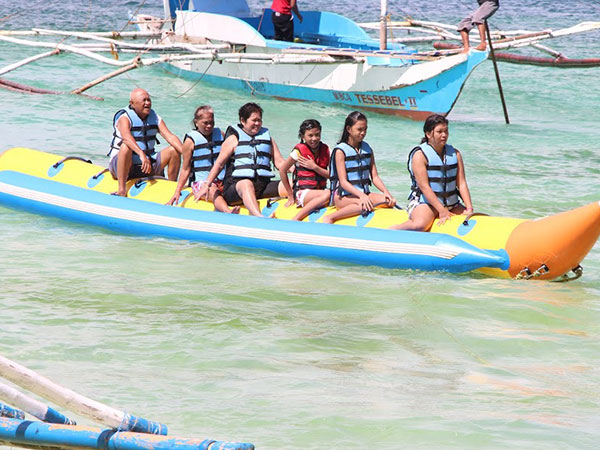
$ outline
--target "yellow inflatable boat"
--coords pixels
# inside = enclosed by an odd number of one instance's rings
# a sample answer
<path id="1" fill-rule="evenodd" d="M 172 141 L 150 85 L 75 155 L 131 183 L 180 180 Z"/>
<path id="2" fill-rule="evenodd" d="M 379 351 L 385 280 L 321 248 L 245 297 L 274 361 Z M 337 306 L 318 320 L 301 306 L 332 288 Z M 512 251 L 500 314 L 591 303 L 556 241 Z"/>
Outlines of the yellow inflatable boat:
<path id="1" fill-rule="evenodd" d="M 389 226 L 408 220 L 404 210 L 379 208 L 371 214 L 342 220 L 333 225 L 321 224 L 323 216 L 331 212 L 330 207 L 314 212 L 301 223 L 288 220 L 296 214 L 296 207 L 285 208 L 285 200 L 259 200 L 264 216 L 275 211 L 277 220 L 250 217 L 244 208 L 239 215 L 216 213 L 212 204 L 203 201 L 195 202 L 189 188 L 183 191 L 179 204 L 175 207 L 165 206 L 174 192 L 175 183 L 162 179 L 129 180 L 128 185 L 128 198 L 107 195 L 116 190 L 116 182 L 104 168 L 76 157 L 65 157 L 25 148 L 11 148 L 0 155 L 0 203 L 11 207 L 101 226 L 123 232 L 167 236 L 278 252 L 290 255 L 323 257 L 352 263 L 427 270 L 467 271 L 478 270 L 488 275 L 509 278 L 569 280 L 581 276 L 581 262 L 594 245 L 600 234 L 600 202 L 543 218 L 531 220 L 481 215 L 455 216 L 441 226 L 436 222 L 429 233 L 386 230 Z"/>

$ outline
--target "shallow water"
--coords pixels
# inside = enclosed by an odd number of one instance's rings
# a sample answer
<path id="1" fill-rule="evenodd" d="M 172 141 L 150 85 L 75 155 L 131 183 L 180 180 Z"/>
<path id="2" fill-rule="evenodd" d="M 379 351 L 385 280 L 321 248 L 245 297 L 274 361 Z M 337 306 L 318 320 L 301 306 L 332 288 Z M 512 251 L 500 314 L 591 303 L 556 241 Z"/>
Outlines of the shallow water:
<path id="1" fill-rule="evenodd" d="M 453 275 L 341 265 L 325 261 L 250 254 L 195 243 L 125 236 L 0 207 L 0 308 L 0 352 L 79 392 L 128 411 L 168 423 L 172 434 L 254 442 L 259 449 L 376 448 L 596 448 L 599 435 L 600 247 L 596 245 L 584 262 L 584 277 L 574 283 L 520 282 L 487 278 L 478 274 Z M 512 125 L 504 124 L 491 63 L 485 63 L 472 74 L 450 116 L 451 143 L 462 151 L 476 210 L 493 214 L 534 218 L 600 200 L 599 68 L 568 70 L 499 64 Z M 182 137 L 197 104 L 212 103 L 221 128 L 234 121 L 239 105 L 257 99 L 265 110 L 265 122 L 284 151 L 294 145 L 299 122 L 313 116 L 324 125 L 324 140 L 331 145 L 338 139 L 347 110 L 310 103 L 291 103 L 251 97 L 177 79 L 156 67 L 129 72 L 89 91 L 105 99 L 101 102 L 73 96 L 28 96 L 0 90 L 0 150 L 20 145 L 63 154 L 76 153 L 102 163 L 109 144 L 112 114 L 126 104 L 129 91 L 137 85 L 151 91 L 155 107 L 173 131 Z M 0 25 L 7 28 L 122 29 L 128 11 L 135 11 L 139 2 L 79 2 L 29 2 Z M 380 174 L 400 200 L 408 194 L 407 151 L 420 140 L 422 123 L 369 114 L 368 140 L 375 149 Z M 558 2 L 546 0 L 514 5 L 506 1 L 491 22 L 494 29 L 557 29 L 600 17 L 599 2 Z M 57 90 L 71 90 L 113 69 L 78 57 L 62 55 L 42 60 L 6 75 L 11 80 Z M 453 24 L 466 14 L 475 2 L 450 0 L 441 9 L 423 0 L 390 2 L 390 11 Z M 597 32 L 548 43 L 571 57 L 600 57 L 600 36 Z M 324 1 L 310 2 L 316 8 L 340 12 L 360 21 L 376 21 L 379 1 L 369 0 L 348 10 Z M 41 51 L 0 43 L 0 67 Z M 0 18 L 13 11 L 13 3 L 0 0 Z M 141 11 L 160 15 L 160 6 L 153 2 Z M 265 2 L 252 1 L 256 10 Z"/>

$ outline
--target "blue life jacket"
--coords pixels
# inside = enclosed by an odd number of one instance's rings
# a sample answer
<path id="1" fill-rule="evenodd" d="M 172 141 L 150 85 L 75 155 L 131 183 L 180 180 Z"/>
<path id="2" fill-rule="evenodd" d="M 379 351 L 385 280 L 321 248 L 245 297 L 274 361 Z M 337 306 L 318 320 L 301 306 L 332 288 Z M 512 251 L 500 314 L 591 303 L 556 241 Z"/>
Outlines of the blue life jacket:
<path id="1" fill-rule="evenodd" d="M 274 177 L 274 175 L 271 169 L 271 158 L 272 146 L 270 134 L 268 128 L 261 128 L 256 136 L 250 136 L 244 132 L 240 124 L 234 127 L 238 134 L 238 144 L 232 157 L 233 170 L 231 176 L 237 178 Z"/>
<path id="2" fill-rule="evenodd" d="M 420 203 L 429 203 L 419 188 L 412 170 L 412 160 L 416 151 L 421 150 L 425 155 L 427 162 L 427 173 L 430 186 L 437 197 L 442 204 L 447 207 L 451 207 L 459 203 L 459 195 L 456 184 L 458 169 L 458 160 L 456 150 L 450 145 L 446 144 L 443 150 L 443 160 L 440 156 L 429 144 L 424 143 L 411 150 L 408 157 L 407 167 L 411 177 L 412 184 L 409 199 L 418 199 Z"/>
<path id="3" fill-rule="evenodd" d="M 213 128 L 211 139 L 209 142 L 203 134 L 194 129 L 185 135 L 184 140 L 189 137 L 194 143 L 192 158 L 192 170 L 190 174 L 190 183 L 196 181 L 205 181 L 219 154 L 223 140 L 220 128 Z M 218 174 L 216 179 L 222 181 L 224 177 L 225 168 Z"/>
<path id="4" fill-rule="evenodd" d="M 111 148 L 108 154 L 111 158 L 117 155 L 123 142 L 121 134 L 116 125 L 120 117 L 125 113 L 129 117 L 131 125 L 130 127 L 131 133 L 140 149 L 144 151 L 147 156 L 153 160 L 155 159 L 155 146 L 158 142 L 157 136 L 158 132 L 159 119 L 154 110 L 151 110 L 146 120 L 142 120 L 130 105 L 126 109 L 122 109 L 117 112 L 113 119 L 113 138 L 111 144 Z M 132 154 L 132 164 L 141 165 L 141 158 L 135 153 Z"/>
<path id="5" fill-rule="evenodd" d="M 354 186 L 361 190 L 366 194 L 370 193 L 369 187 L 372 183 L 370 170 L 373 152 L 369 144 L 363 141 L 359 152 L 346 143 L 339 143 L 334 149 L 331 156 L 330 171 L 331 188 L 332 194 L 337 190 L 340 196 L 346 196 L 352 194 L 344 190 L 339 182 L 338 173 L 336 167 L 335 153 L 338 151 L 343 151 L 345 155 L 345 163 L 347 179 Z"/>

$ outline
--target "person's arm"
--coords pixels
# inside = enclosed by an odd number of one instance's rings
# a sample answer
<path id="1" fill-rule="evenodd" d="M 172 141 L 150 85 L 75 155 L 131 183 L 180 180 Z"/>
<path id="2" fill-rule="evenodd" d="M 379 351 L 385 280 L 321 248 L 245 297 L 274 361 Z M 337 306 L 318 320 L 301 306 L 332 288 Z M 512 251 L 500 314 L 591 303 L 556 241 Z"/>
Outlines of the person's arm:
<path id="1" fill-rule="evenodd" d="M 196 202 L 198 200 L 207 194 L 210 186 L 227 163 L 234 152 L 239 142 L 238 137 L 234 134 L 230 134 L 225 140 L 222 145 L 218 156 L 204 183 L 201 186 L 199 190 L 195 195 Z"/>
<path id="2" fill-rule="evenodd" d="M 387 200 L 388 206 L 392 207 L 396 204 L 396 200 L 391 194 L 388 190 L 383 182 L 383 180 L 379 177 L 375 162 L 374 156 L 372 153 L 371 158 L 371 169 L 370 167 L 371 177 L 374 185 L 383 193 Z"/>
<path id="3" fill-rule="evenodd" d="M 319 175 L 325 178 L 329 178 L 329 170 L 320 166 L 313 160 L 305 157 L 299 154 L 298 159 L 299 165 L 310 170 L 314 171 Z"/>
<path id="4" fill-rule="evenodd" d="M 298 8 L 297 1 L 295 0 L 290 0 L 290 6 L 295 15 L 297 16 L 300 23 L 302 23 L 303 19 L 303 18 Z"/>
<path id="5" fill-rule="evenodd" d="M 464 165 L 461 154 L 458 150 L 456 150 L 458 162 L 458 167 L 456 184 L 461 197 L 465 205 L 466 210 L 465 213 L 470 215 L 473 211 L 473 208 L 470 193 L 465 174 Z"/>
<path id="6" fill-rule="evenodd" d="M 291 206 L 294 202 L 294 197 L 293 190 L 290 184 L 289 179 L 287 174 L 289 170 L 295 163 L 295 161 L 292 156 L 289 156 L 281 165 L 279 168 L 279 172 L 282 184 L 286 192 L 288 197 L 288 201 L 287 201 L 285 206 L 287 207 Z"/>
<path id="7" fill-rule="evenodd" d="M 440 202 L 430 185 L 427 170 L 427 160 L 422 151 L 416 151 L 413 156 L 412 161 L 412 168 L 418 188 L 419 188 L 430 206 L 437 212 L 440 220 L 438 224 L 442 224 L 452 215 L 448 209 Z"/>
<path id="8" fill-rule="evenodd" d="M 272 154 L 273 162 L 274 164 L 277 169 L 283 164 L 284 160 L 282 156 L 278 146 L 273 138 L 271 138 L 272 148 Z"/>
<path id="9" fill-rule="evenodd" d="M 181 192 L 189 178 L 191 170 L 194 141 L 190 137 L 186 137 L 183 144 L 181 148 L 181 152 L 183 153 L 183 163 L 181 171 L 179 175 L 178 183 L 174 193 L 172 197 L 167 204 L 169 205 L 173 205 L 178 203 Z"/>
<path id="10" fill-rule="evenodd" d="M 160 120 L 158 127 L 159 132 L 176 151 L 180 154 L 182 154 L 182 144 L 179 138 L 169 130 L 167 126 L 164 121 L 165 120 Z"/>
<path id="11" fill-rule="evenodd" d="M 116 127 L 119 131 L 121 136 L 122 141 L 135 153 L 139 156 L 142 163 L 141 167 L 142 173 L 150 173 L 152 169 L 152 165 L 149 159 L 144 151 L 140 148 L 130 130 L 131 124 L 129 118 L 126 114 L 122 114 L 120 118 L 117 121 Z"/>

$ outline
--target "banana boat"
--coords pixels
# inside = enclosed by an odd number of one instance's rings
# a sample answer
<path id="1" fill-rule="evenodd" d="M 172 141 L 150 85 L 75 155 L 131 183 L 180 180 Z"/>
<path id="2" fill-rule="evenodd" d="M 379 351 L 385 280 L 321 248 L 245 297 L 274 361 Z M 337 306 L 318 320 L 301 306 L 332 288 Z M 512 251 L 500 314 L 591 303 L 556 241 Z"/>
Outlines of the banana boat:
<path id="1" fill-rule="evenodd" d="M 568 280 L 578 278 L 582 273 L 581 262 L 600 237 L 600 201 L 567 212 L 532 220 L 474 214 L 470 216 L 454 216 L 442 225 L 435 222 L 429 232 L 418 232 L 387 230 L 389 226 L 407 220 L 407 212 L 397 209 L 379 208 L 367 215 L 341 220 L 332 225 L 322 223 L 322 218 L 334 209 L 326 208 L 313 212 L 302 222 L 290 221 L 296 212 L 295 206 L 285 208 L 286 199 L 262 199 L 258 202 L 265 216 L 273 214 L 278 220 L 250 216 L 243 207 L 239 215 L 216 213 L 211 203 L 194 200 L 189 188 L 183 191 L 178 206 L 166 206 L 175 189 L 175 182 L 155 177 L 127 181 L 128 198 L 108 195 L 116 190 L 117 183 L 106 169 L 82 158 L 71 156 L 65 157 L 26 148 L 12 148 L 0 154 L 0 205 L 94 225 L 129 234 L 164 236 L 279 253 L 291 256 L 313 256 L 351 263 L 396 268 L 458 272 L 476 270 L 490 276 L 521 279 Z"/>

